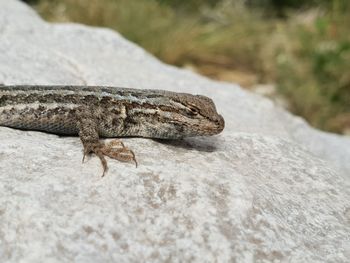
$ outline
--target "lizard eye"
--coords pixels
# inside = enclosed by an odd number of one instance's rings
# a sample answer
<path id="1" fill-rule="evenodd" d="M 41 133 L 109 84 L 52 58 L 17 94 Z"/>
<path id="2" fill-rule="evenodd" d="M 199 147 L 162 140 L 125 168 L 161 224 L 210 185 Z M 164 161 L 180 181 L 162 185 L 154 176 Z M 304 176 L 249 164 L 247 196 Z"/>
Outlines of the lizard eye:
<path id="1" fill-rule="evenodd" d="M 191 107 L 190 109 L 189 107 L 191 114 L 196 115 L 198 114 L 198 110 L 195 108 Z"/>

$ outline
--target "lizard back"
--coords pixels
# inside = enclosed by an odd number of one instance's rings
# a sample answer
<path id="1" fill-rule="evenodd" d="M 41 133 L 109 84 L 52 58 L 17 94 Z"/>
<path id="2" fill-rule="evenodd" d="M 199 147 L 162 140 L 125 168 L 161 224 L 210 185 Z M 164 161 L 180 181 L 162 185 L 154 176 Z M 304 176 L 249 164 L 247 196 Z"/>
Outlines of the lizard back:
<path id="1" fill-rule="evenodd" d="M 211 99 L 204 96 L 158 90 L 143 90 L 123 88 L 92 86 L 44 86 L 23 85 L 19 86 L 0 86 L 0 126 L 5 126 L 22 129 L 43 131 L 57 134 L 76 135 L 79 131 L 77 127 L 77 111 L 86 111 L 92 119 L 98 123 L 98 134 L 105 137 L 132 136 L 159 138 L 177 138 L 201 135 L 212 135 L 221 132 L 224 126 L 223 118 L 216 111 L 215 106 Z"/>

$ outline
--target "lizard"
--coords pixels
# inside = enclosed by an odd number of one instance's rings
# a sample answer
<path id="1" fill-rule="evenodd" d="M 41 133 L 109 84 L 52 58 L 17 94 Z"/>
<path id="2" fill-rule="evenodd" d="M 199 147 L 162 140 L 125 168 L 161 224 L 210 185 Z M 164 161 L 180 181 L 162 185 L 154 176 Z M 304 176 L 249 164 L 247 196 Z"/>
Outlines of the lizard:
<path id="1" fill-rule="evenodd" d="M 219 133 L 224 129 L 225 123 L 223 117 L 217 113 L 214 102 L 206 96 L 160 90 L 122 88 L 103 86 L 36 85 L 16 85 L 12 86 L 0 85 L 0 126 L 26 130 L 33 130 L 62 135 L 78 135 L 83 145 L 83 163 L 86 155 L 94 154 L 101 160 L 104 175 L 108 168 L 105 156 L 124 162 L 135 162 L 137 168 L 137 163 L 134 152 L 128 148 L 119 140 L 113 140 L 106 145 L 99 137 L 109 138 L 124 137 L 142 137 L 158 139 L 179 139 L 196 136 L 211 136 Z"/>

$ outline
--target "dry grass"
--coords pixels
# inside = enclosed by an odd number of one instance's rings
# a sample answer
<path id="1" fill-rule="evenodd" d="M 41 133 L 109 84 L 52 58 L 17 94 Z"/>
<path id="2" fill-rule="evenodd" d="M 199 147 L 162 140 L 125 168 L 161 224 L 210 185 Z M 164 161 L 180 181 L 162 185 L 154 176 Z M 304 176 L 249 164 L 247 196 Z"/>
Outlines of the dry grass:
<path id="1" fill-rule="evenodd" d="M 118 31 L 130 40 L 139 44 L 165 62 L 183 67 L 190 67 L 201 73 L 216 79 L 238 82 L 244 86 L 249 87 L 259 83 L 275 83 L 280 94 L 287 99 L 293 112 L 306 118 L 312 125 L 326 130 L 344 133 L 350 130 L 350 13 L 345 0 L 332 0 L 329 9 L 315 9 L 291 13 L 288 19 L 271 18 L 257 10 L 251 11 L 239 1 L 222 0 L 210 8 L 196 1 L 192 8 L 176 8 L 168 3 L 176 2 L 151 0 L 38 0 L 36 8 L 42 16 L 48 20 L 61 22 L 72 21 L 97 26 L 109 27 Z"/>

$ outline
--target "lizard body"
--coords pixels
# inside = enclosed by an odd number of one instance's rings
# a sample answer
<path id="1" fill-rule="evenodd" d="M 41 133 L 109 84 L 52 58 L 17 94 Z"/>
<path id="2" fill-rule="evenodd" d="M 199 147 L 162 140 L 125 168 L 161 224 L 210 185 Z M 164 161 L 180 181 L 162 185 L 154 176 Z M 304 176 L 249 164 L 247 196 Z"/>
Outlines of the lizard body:
<path id="1" fill-rule="evenodd" d="M 19 86 L 0 86 L 0 126 L 29 130 L 35 130 L 64 135 L 79 135 L 84 147 L 84 154 L 95 153 L 101 160 L 105 171 L 107 167 L 104 155 L 122 161 L 136 161 L 133 152 L 127 148 L 119 141 L 106 145 L 99 141 L 99 137 L 125 137 L 132 136 L 165 139 L 176 139 L 195 136 L 207 136 L 220 133 L 224 127 L 224 119 L 217 112 L 212 100 L 204 96 L 158 90 L 145 90 L 95 86 L 44 86 L 23 85 Z"/>

